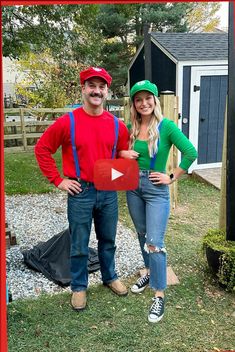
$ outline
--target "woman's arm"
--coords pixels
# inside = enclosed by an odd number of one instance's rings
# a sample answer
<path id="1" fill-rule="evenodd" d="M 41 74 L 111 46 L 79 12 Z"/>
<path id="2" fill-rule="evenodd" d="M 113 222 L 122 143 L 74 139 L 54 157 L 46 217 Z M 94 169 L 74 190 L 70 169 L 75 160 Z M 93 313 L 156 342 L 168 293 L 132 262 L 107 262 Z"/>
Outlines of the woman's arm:
<path id="1" fill-rule="evenodd" d="M 150 181 L 154 183 L 152 184 L 171 184 L 178 179 L 184 174 L 187 172 L 178 166 L 173 172 L 173 178 L 170 177 L 170 175 L 164 173 L 156 172 L 151 172 L 149 176 Z"/>

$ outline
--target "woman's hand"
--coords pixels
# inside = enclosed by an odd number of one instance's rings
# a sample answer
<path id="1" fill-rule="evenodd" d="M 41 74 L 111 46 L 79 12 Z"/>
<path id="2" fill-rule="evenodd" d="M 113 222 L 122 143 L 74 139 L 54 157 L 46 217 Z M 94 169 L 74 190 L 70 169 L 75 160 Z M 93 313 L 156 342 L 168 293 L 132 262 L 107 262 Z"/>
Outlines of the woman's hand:
<path id="1" fill-rule="evenodd" d="M 155 184 L 171 184 L 175 181 L 179 179 L 182 175 L 186 173 L 186 170 L 183 169 L 179 167 L 178 167 L 171 171 L 173 171 L 173 175 L 174 175 L 173 179 L 170 178 L 170 176 L 164 173 L 156 172 L 151 172 L 149 176 L 150 181 L 151 181 Z"/>
<path id="2" fill-rule="evenodd" d="M 122 150 L 124 151 L 120 151 L 118 155 L 120 158 L 129 159 L 135 159 L 135 160 L 139 157 L 139 153 L 135 152 L 137 151 L 131 150 Z"/>
<path id="3" fill-rule="evenodd" d="M 149 175 L 149 179 L 152 183 L 157 185 L 160 184 L 164 184 L 168 185 L 172 183 L 172 181 L 169 175 L 168 175 L 164 173 L 156 172 L 151 172 Z"/>

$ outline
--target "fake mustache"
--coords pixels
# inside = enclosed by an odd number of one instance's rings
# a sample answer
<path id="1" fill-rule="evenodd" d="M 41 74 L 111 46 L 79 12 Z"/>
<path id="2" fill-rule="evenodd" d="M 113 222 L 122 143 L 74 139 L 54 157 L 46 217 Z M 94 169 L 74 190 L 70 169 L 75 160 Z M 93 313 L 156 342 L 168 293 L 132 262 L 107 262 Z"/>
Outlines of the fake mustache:
<path id="1" fill-rule="evenodd" d="M 96 97 L 103 98 L 103 94 L 99 93 L 101 94 L 97 93 L 91 93 L 90 96 L 92 97 Z"/>

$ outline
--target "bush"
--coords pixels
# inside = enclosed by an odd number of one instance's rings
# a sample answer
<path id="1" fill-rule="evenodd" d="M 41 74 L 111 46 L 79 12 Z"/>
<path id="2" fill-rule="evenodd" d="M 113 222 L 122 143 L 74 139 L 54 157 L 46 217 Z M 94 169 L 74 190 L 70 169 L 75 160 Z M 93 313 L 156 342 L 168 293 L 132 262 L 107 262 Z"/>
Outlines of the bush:
<path id="1" fill-rule="evenodd" d="M 204 237 L 202 241 L 204 253 L 206 253 L 208 264 L 212 271 L 216 274 L 219 284 L 224 287 L 229 291 L 235 290 L 235 241 L 227 241 L 226 238 L 225 231 L 220 230 L 216 229 L 210 229 Z"/>

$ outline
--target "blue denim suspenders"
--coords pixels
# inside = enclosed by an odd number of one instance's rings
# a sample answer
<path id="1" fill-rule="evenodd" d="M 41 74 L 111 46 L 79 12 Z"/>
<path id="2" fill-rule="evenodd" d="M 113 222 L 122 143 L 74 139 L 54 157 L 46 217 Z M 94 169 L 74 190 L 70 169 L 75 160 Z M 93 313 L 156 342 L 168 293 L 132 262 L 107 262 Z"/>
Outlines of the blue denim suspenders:
<path id="1" fill-rule="evenodd" d="M 114 158 L 116 154 L 117 144 L 118 139 L 119 125 L 118 119 L 115 115 L 114 117 L 115 131 L 115 140 L 114 145 L 112 151 L 111 159 L 115 159 Z"/>
<path id="2" fill-rule="evenodd" d="M 156 159 L 157 152 L 156 151 L 152 157 L 151 156 L 150 166 L 150 170 L 154 170 L 154 167 Z M 158 124 L 158 130 L 159 134 L 157 143 L 157 147 L 159 147 L 160 130 L 161 129 L 162 121 Z"/>
<path id="3" fill-rule="evenodd" d="M 73 112 L 69 112 L 70 122 L 70 127 L 71 139 L 73 155 L 75 164 L 76 174 L 77 178 L 81 177 L 80 176 L 80 170 L 77 152 L 75 142 L 75 123 L 74 116 Z M 115 157 L 117 146 L 118 137 L 119 127 L 118 119 L 115 115 L 114 117 L 115 131 L 115 138 L 114 145 L 112 150 L 112 154 L 111 158 L 113 159 Z"/>
<path id="4" fill-rule="evenodd" d="M 76 148 L 75 141 L 75 124 L 73 112 L 69 112 L 70 120 L 70 129 L 71 139 L 73 155 L 74 159 L 76 172 L 76 175 L 79 179 L 80 175 L 80 169 L 78 159 Z"/>

